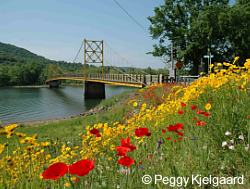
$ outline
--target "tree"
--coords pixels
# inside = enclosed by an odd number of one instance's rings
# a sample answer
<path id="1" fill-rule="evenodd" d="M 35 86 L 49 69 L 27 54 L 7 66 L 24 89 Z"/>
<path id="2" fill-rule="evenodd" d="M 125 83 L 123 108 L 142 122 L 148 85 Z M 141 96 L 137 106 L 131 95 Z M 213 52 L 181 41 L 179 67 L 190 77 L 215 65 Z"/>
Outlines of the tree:
<path id="1" fill-rule="evenodd" d="M 236 3 L 230 10 L 228 16 L 229 17 L 224 17 L 224 23 L 228 26 L 223 29 L 229 32 L 228 33 L 227 37 L 231 44 L 232 48 L 236 56 L 240 56 L 242 64 L 245 60 L 245 59 L 250 57 L 250 27 L 250 1 L 248 0 L 240 0 L 236 2 Z"/>
<path id="2" fill-rule="evenodd" d="M 231 43 L 228 42 L 229 38 L 226 39 L 224 27 L 221 27 L 219 20 L 221 19 L 221 15 L 224 11 L 228 11 L 230 7 L 229 8 L 228 0 L 165 0 L 164 4 L 154 9 L 155 15 L 148 18 L 151 23 L 150 30 L 153 39 L 158 40 L 158 44 L 154 44 L 152 52 L 153 56 L 170 56 L 170 46 L 168 40 L 172 41 L 174 46 L 177 50 L 178 59 L 183 59 L 185 64 L 192 63 L 194 68 L 192 70 L 194 74 L 198 74 L 198 68 L 200 61 L 204 54 L 210 49 L 215 53 L 219 49 L 223 51 L 216 54 L 215 60 L 221 60 L 225 52 L 227 44 L 230 48 Z"/>
<path id="3" fill-rule="evenodd" d="M 58 65 L 54 64 L 49 64 L 47 67 L 47 73 L 46 74 L 48 78 L 51 78 L 62 74 L 64 72 L 62 70 Z"/>
<path id="4" fill-rule="evenodd" d="M 8 74 L 8 68 L 6 67 L 0 67 L 0 86 L 8 86 L 9 84 L 10 78 Z"/>

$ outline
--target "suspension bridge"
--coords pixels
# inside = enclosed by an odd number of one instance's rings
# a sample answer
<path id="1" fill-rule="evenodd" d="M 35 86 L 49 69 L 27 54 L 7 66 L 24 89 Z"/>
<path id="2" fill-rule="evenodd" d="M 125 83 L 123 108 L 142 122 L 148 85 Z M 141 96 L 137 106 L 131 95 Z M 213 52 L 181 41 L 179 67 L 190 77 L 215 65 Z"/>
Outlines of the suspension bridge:
<path id="1" fill-rule="evenodd" d="M 85 39 L 81 45 L 73 62 L 75 62 L 77 58 L 82 51 L 82 48 L 84 48 L 84 54 L 83 52 L 84 57 L 83 74 L 68 74 L 56 75 L 48 79 L 46 82 L 51 88 L 56 88 L 60 86 L 61 82 L 65 80 L 80 81 L 85 82 L 85 99 L 98 98 L 105 98 L 105 84 L 119 86 L 135 87 L 140 88 L 153 84 L 158 83 L 163 83 L 165 76 L 161 74 L 157 75 L 151 75 L 146 73 L 136 74 L 129 74 L 125 72 L 120 70 L 117 66 L 110 66 L 115 70 L 120 73 L 118 74 L 105 73 L 104 60 L 104 41 L 99 41 L 87 40 Z M 101 73 L 91 73 L 88 69 L 88 64 L 99 64 L 101 69 Z M 126 63 L 127 67 L 129 65 Z"/>
<path id="2" fill-rule="evenodd" d="M 119 86 L 123 86 L 141 88 L 154 84 L 165 82 L 169 80 L 168 75 L 164 74 L 153 75 L 149 74 L 144 71 L 140 71 L 143 73 L 138 74 L 134 74 L 126 73 L 126 71 L 120 69 L 121 63 L 117 59 L 113 61 L 117 66 L 117 61 L 120 67 L 109 64 L 113 62 L 109 59 L 109 60 L 105 62 L 109 62 L 108 66 L 115 70 L 117 72 L 116 74 L 110 73 L 105 73 L 104 60 L 104 41 L 99 41 L 87 40 L 85 39 L 81 45 L 73 61 L 74 62 L 77 60 L 78 56 L 82 54 L 84 55 L 83 60 L 84 60 L 83 67 L 83 73 L 77 74 L 67 73 L 59 75 L 56 75 L 48 79 L 46 82 L 51 88 L 58 88 L 63 80 L 68 80 L 77 81 L 81 81 L 85 83 L 85 99 L 94 99 L 98 98 L 101 99 L 105 98 L 105 84 Z M 90 64 L 99 65 L 100 73 L 93 73 L 88 69 Z M 113 54 L 119 55 L 121 60 L 122 59 L 126 66 L 134 67 L 129 65 L 127 61 L 111 48 L 108 48 L 113 52 L 105 54 L 108 58 L 108 55 Z M 81 53 L 83 48 L 85 53 Z"/>

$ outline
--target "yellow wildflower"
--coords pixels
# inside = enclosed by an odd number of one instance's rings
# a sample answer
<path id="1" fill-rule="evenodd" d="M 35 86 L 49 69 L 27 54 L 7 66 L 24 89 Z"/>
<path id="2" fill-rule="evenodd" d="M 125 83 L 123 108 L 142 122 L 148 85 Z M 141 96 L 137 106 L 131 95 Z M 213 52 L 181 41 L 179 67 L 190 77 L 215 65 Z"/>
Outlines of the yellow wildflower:
<path id="1" fill-rule="evenodd" d="M 5 145 L 1 144 L 0 145 L 0 154 L 4 151 Z"/>
<path id="2" fill-rule="evenodd" d="M 14 133 L 16 134 L 16 136 L 21 138 L 26 136 L 26 134 L 18 132 Z"/>
<path id="3" fill-rule="evenodd" d="M 67 182 L 63 185 L 67 188 L 70 187 L 70 183 L 68 182 Z"/>
<path id="4" fill-rule="evenodd" d="M 42 181 L 43 178 L 42 173 L 40 173 L 39 176 L 39 177 Z"/>
<path id="5" fill-rule="evenodd" d="M 205 108 L 208 112 L 211 108 L 211 105 L 212 104 L 208 103 L 205 105 Z"/>
<path id="6" fill-rule="evenodd" d="M 236 56 L 234 59 L 233 64 L 234 64 L 239 60 L 239 56 Z"/>
<path id="7" fill-rule="evenodd" d="M 250 59 L 247 59 L 246 64 L 245 62 L 244 67 L 248 69 L 249 71 L 250 69 Z"/>
<path id="8" fill-rule="evenodd" d="M 50 142 L 46 141 L 45 142 L 41 142 L 41 145 L 42 147 L 46 147 L 50 145 Z"/>
<path id="9" fill-rule="evenodd" d="M 223 65 L 228 67 L 232 65 L 231 64 L 226 62 L 223 62 Z"/>
<path id="10" fill-rule="evenodd" d="M 144 111 L 146 109 L 147 105 L 146 103 L 143 103 L 141 107 L 141 111 Z"/>
<path id="11" fill-rule="evenodd" d="M 138 105 L 137 102 L 134 102 L 133 105 L 135 107 L 139 106 Z"/>
<path id="12" fill-rule="evenodd" d="M 13 135 L 14 128 L 15 129 L 17 126 L 17 124 L 12 124 L 4 127 L 5 133 L 8 139 L 9 138 Z"/>
<path id="13" fill-rule="evenodd" d="M 115 149 L 115 145 L 111 145 L 110 148 L 111 151 L 114 151 Z"/>

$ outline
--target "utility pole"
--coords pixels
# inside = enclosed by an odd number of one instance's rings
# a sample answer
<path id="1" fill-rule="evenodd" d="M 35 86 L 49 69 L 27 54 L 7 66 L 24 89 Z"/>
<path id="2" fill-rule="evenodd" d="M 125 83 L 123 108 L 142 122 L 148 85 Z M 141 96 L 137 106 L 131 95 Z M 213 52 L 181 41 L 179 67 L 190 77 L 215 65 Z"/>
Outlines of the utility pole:
<path id="1" fill-rule="evenodd" d="M 208 73 L 212 72 L 211 71 L 211 70 L 210 66 L 212 62 L 212 58 L 215 56 L 211 54 L 210 48 L 208 48 L 208 54 L 207 55 L 203 55 L 205 56 L 203 57 L 208 59 Z"/>
<path id="2" fill-rule="evenodd" d="M 210 36 L 207 37 L 208 41 L 208 53 L 206 57 L 207 59 L 208 57 L 208 73 L 212 72 L 211 71 L 211 67 L 210 69 L 212 61 L 211 59 L 214 57 L 211 53 L 211 48 L 210 50 L 211 44 Z"/>
<path id="3" fill-rule="evenodd" d="M 171 41 L 171 68 L 169 70 L 169 77 L 170 79 L 174 79 L 175 80 L 176 79 L 175 64 L 175 60 L 173 59 L 177 58 L 173 55 L 176 53 L 176 49 L 175 51 L 173 44 L 173 41 Z"/>
<path id="4" fill-rule="evenodd" d="M 173 47 L 173 42 L 171 42 L 171 68 L 173 71 L 174 67 L 174 59 L 173 50 L 174 52 Z"/>
<path id="5" fill-rule="evenodd" d="M 208 48 L 208 71 L 210 74 L 210 69 L 211 59 L 211 55 L 210 48 Z"/>

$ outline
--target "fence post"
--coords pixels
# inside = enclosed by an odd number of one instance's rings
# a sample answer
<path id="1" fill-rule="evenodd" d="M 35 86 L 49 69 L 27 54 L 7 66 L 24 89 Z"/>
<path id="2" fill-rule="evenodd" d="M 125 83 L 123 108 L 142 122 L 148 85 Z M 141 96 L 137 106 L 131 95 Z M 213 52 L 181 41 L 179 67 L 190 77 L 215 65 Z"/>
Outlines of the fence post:
<path id="1" fill-rule="evenodd" d="M 161 85 L 162 81 L 162 74 L 160 74 L 159 77 L 159 82 Z"/>
<path id="2" fill-rule="evenodd" d="M 143 82 L 146 86 L 147 85 L 146 76 L 147 75 L 143 75 Z"/>

